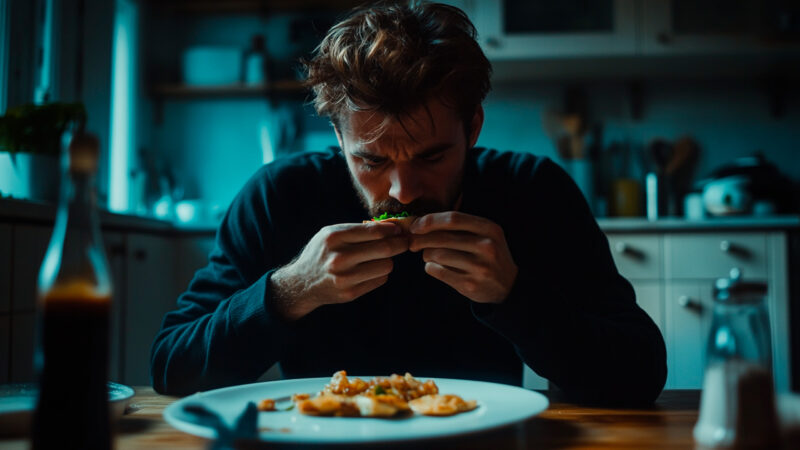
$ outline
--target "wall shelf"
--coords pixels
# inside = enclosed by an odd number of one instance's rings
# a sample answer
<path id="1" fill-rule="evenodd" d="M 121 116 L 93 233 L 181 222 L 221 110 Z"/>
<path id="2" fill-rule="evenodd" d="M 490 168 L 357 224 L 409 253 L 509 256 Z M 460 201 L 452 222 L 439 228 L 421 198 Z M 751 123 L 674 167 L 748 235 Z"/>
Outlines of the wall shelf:
<path id="1" fill-rule="evenodd" d="M 160 99 L 176 99 L 238 97 L 271 97 L 281 95 L 301 95 L 307 91 L 300 80 L 279 80 L 268 84 L 250 85 L 240 84 L 213 86 L 197 86 L 174 83 L 156 84 L 150 90 L 151 96 Z"/>

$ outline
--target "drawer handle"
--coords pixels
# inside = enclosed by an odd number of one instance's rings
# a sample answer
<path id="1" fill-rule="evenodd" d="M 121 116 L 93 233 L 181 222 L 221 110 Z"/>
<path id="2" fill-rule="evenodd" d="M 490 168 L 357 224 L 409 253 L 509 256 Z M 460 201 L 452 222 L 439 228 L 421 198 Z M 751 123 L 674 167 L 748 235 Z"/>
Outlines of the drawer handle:
<path id="1" fill-rule="evenodd" d="M 615 245 L 615 250 L 618 254 L 628 256 L 640 260 L 645 260 L 645 253 L 628 244 L 624 242 L 617 242 Z"/>
<path id="2" fill-rule="evenodd" d="M 750 251 L 744 247 L 727 240 L 720 241 L 720 249 L 721 251 L 729 254 L 746 258 L 750 257 Z"/>
<path id="3" fill-rule="evenodd" d="M 686 295 L 681 295 L 677 300 L 679 305 L 684 308 L 696 311 L 698 312 L 702 310 L 702 305 L 699 301 L 695 300 L 690 297 Z"/>

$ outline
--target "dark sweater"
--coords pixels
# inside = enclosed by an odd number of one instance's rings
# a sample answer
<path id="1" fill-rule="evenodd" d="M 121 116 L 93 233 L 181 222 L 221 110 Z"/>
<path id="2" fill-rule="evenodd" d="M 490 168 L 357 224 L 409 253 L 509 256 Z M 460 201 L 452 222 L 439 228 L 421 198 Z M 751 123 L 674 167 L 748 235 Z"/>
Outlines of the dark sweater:
<path id="1" fill-rule="evenodd" d="M 323 306 L 295 322 L 283 321 L 273 309 L 269 279 L 274 270 L 290 262 L 323 226 L 340 223 L 358 223 L 367 217 L 348 176 L 346 162 L 337 148 L 326 152 L 299 154 L 263 166 L 248 182 L 233 201 L 219 229 L 207 266 L 197 272 L 187 291 L 178 298 L 178 309 L 167 314 L 152 348 L 152 380 L 156 392 L 182 394 L 253 381 L 278 360 L 285 378 L 328 376 L 343 368 L 351 374 L 376 375 L 411 372 L 414 376 L 464 378 L 521 385 L 521 360 L 577 401 L 611 403 L 649 403 L 659 395 L 666 378 L 666 354 L 663 338 L 653 321 L 636 304 L 632 287 L 616 270 L 608 246 L 583 197 L 568 175 L 550 160 L 526 154 L 477 149 L 468 152 L 460 212 L 490 219 L 502 227 L 519 272 L 511 293 L 502 305 L 477 304 L 425 273 L 421 254 L 408 252 L 394 258 L 394 269 L 385 285 L 349 303 Z"/>

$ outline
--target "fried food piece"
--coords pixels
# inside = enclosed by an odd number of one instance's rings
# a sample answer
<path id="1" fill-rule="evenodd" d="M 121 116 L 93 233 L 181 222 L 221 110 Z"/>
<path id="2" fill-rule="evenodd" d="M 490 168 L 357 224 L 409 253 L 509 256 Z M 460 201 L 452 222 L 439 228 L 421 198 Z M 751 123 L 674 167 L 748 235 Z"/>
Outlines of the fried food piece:
<path id="1" fill-rule="evenodd" d="M 430 416 L 448 416 L 472 410 L 477 407 L 477 400 L 472 400 L 466 401 L 457 395 L 447 394 L 440 395 L 436 394 L 419 397 L 409 402 L 410 408 L 417 413 Z"/>
<path id="2" fill-rule="evenodd" d="M 324 393 L 316 397 L 298 401 L 296 404 L 298 411 L 303 414 L 318 416 L 332 416 L 355 417 L 360 415 L 359 409 L 351 397 Z"/>
<path id="3" fill-rule="evenodd" d="M 257 406 L 258 411 L 274 411 L 276 410 L 275 405 L 275 400 L 267 398 L 260 401 Z"/>
<path id="4" fill-rule="evenodd" d="M 368 384 L 373 388 L 372 391 L 377 392 L 375 388 L 379 386 L 385 393 L 389 393 L 397 395 L 408 401 L 427 395 L 438 394 L 438 388 L 433 380 L 429 380 L 423 383 L 415 378 L 408 372 L 403 376 L 393 374 L 389 377 L 376 377 Z"/>
<path id="5" fill-rule="evenodd" d="M 356 396 L 352 399 L 357 406 L 361 416 L 368 417 L 391 417 L 397 415 L 398 413 L 410 411 L 410 407 L 406 401 L 395 395 L 389 395 L 384 394 L 380 395 L 366 396 L 362 395 Z"/>
<path id="6" fill-rule="evenodd" d="M 365 391 L 369 388 L 369 384 L 359 378 L 354 378 L 352 381 L 348 379 L 346 371 L 342 370 L 335 373 L 329 383 L 323 388 L 322 392 L 327 393 L 341 395 L 347 395 L 352 396 L 357 395 Z"/>
<path id="7" fill-rule="evenodd" d="M 292 395 L 291 399 L 293 403 L 297 403 L 297 402 L 302 400 L 306 400 L 310 398 L 310 394 L 306 393 L 297 393 Z"/>

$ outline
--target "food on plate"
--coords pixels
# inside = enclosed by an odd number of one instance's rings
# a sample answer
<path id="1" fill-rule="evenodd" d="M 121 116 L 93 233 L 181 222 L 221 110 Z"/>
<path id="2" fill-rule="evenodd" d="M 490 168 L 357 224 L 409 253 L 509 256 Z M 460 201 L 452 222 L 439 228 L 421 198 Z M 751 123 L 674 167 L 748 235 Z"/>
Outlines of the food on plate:
<path id="1" fill-rule="evenodd" d="M 258 411 L 274 411 L 276 410 L 275 405 L 275 400 L 267 398 L 260 401 L 257 406 Z"/>
<path id="2" fill-rule="evenodd" d="M 415 379 L 409 372 L 402 376 L 395 374 L 388 377 L 376 377 L 367 382 L 359 378 L 348 378 L 346 371 L 339 371 L 334 374 L 329 383 L 324 386 L 318 395 L 312 397 L 310 394 L 295 394 L 291 397 L 299 412 L 306 415 L 348 417 L 392 417 L 404 414 L 411 414 L 412 410 L 424 415 L 441 416 L 451 415 L 475 409 L 478 403 L 474 400 L 466 401 L 456 395 L 439 395 L 438 387 L 433 380 L 422 381 Z"/>
<path id="3" fill-rule="evenodd" d="M 411 225 L 416 219 L 418 217 L 409 215 L 408 211 L 403 211 L 402 213 L 396 214 L 392 214 L 385 212 L 379 216 L 374 217 L 370 220 L 363 221 L 363 223 L 378 222 L 391 222 L 397 224 L 407 234 Z"/>
<path id="4" fill-rule="evenodd" d="M 409 405 L 412 410 L 420 414 L 432 416 L 448 416 L 475 409 L 478 406 L 476 400 L 470 400 L 466 401 L 456 395 L 447 394 L 443 395 L 433 394 L 435 395 L 427 395 L 410 401 Z"/>

